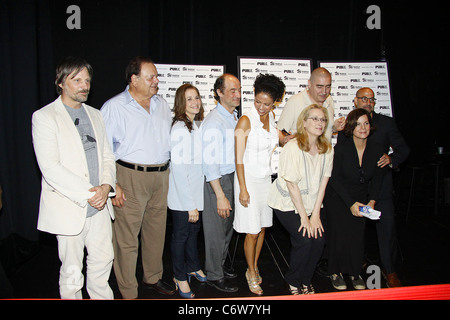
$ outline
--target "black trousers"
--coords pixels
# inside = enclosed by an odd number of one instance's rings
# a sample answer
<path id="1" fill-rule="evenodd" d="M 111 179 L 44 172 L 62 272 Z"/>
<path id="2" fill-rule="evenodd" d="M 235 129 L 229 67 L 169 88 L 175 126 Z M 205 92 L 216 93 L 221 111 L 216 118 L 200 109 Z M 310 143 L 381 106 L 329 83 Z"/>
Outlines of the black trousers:
<path id="1" fill-rule="evenodd" d="M 382 213 L 381 219 L 375 222 L 378 239 L 380 258 L 383 266 L 387 274 L 395 272 L 395 266 L 398 253 L 398 246 L 396 233 L 395 216 L 395 211 L 392 197 L 378 200 L 374 208 Z"/>
<path id="2" fill-rule="evenodd" d="M 377 235 L 378 239 L 380 259 L 386 273 L 391 273 L 395 272 L 398 253 L 398 246 L 396 230 L 394 201 L 393 196 L 393 180 L 392 173 L 388 172 L 384 177 L 383 182 L 379 196 L 375 205 L 375 210 L 381 211 L 381 216 L 380 220 L 375 221 Z"/>
<path id="3" fill-rule="evenodd" d="M 282 225 L 288 232 L 290 235 L 291 247 L 289 269 L 285 276 L 286 283 L 296 287 L 301 287 L 301 285 L 310 285 L 317 263 L 321 256 L 325 241 L 324 237 L 312 238 L 308 238 L 308 235 L 303 236 L 303 230 L 298 232 L 300 225 L 300 216 L 293 211 L 284 212 L 274 209 L 274 213 Z"/>

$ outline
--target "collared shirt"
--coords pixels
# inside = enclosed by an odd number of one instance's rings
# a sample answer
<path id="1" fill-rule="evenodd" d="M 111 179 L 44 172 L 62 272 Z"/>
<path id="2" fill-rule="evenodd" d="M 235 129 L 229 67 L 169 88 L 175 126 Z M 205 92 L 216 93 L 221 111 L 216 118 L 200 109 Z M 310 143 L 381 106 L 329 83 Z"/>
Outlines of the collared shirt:
<path id="1" fill-rule="evenodd" d="M 307 107 L 313 103 L 308 93 L 307 89 L 294 95 L 287 101 L 284 107 L 279 119 L 277 123 L 277 127 L 281 132 L 284 128 L 287 132 L 291 132 L 293 134 L 297 132 L 297 120 L 299 116 L 303 109 Z M 326 136 L 331 142 L 331 137 L 333 133 L 334 115 L 334 102 L 330 94 L 322 105 L 328 110 L 328 126 L 326 130 Z"/>
<path id="2" fill-rule="evenodd" d="M 209 113 L 204 120 L 201 127 L 202 131 L 203 168 L 203 172 L 207 182 L 218 179 L 227 174 L 233 173 L 235 169 L 234 136 L 234 130 L 237 123 L 237 114 L 235 110 L 233 113 L 228 112 L 219 102 L 216 108 L 209 112 Z"/>
<path id="3" fill-rule="evenodd" d="M 202 135 L 195 121 L 191 132 L 190 133 L 183 121 L 178 121 L 173 126 L 171 132 L 171 158 L 169 178 L 168 199 L 168 207 L 173 210 L 186 211 L 197 209 L 203 211 L 203 198 L 204 176 L 202 170 L 202 152 L 201 143 Z"/>
<path id="4" fill-rule="evenodd" d="M 163 97 L 155 94 L 151 99 L 150 114 L 135 100 L 128 91 L 128 85 L 123 92 L 110 99 L 102 106 L 101 111 L 104 117 L 107 135 L 116 159 L 132 163 L 146 165 L 162 164 L 167 162 L 170 157 L 170 132 L 172 119 L 170 107 Z"/>

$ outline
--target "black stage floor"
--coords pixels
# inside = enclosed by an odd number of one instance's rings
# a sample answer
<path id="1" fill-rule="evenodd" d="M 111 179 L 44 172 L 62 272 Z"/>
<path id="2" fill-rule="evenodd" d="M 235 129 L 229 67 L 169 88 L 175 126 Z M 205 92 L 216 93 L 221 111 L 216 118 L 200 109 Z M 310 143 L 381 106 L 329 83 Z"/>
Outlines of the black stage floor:
<path id="1" fill-rule="evenodd" d="M 448 206 L 441 205 L 437 214 L 434 213 L 432 202 L 415 200 L 408 216 L 406 214 L 407 196 L 402 193 L 396 200 L 397 208 L 397 224 L 399 255 L 398 274 L 404 286 L 412 286 L 436 284 L 450 284 L 450 210 Z M 59 298 L 58 288 L 59 262 L 55 236 L 42 233 L 39 243 L 32 243 L 14 236 L 2 241 L 0 248 L 2 262 L 11 286 L 9 292 L 7 286 L 3 286 L 1 298 L 27 298 L 48 299 Z M 274 216 L 274 226 L 267 230 L 265 243 L 260 258 L 259 267 L 263 280 L 264 296 L 272 296 L 289 295 L 283 277 L 287 269 L 290 247 L 288 236 Z M 199 283 L 194 278 L 190 286 L 198 298 L 257 297 L 249 291 L 245 278 L 246 265 L 243 250 L 244 235 L 235 234 L 229 249 L 230 257 L 234 257 L 233 266 L 239 277 L 233 280 L 240 287 L 239 292 L 232 294 L 220 292 L 204 283 Z M 373 221 L 368 221 L 366 245 L 367 265 L 379 265 L 377 243 Z M 164 260 L 164 274 L 163 279 L 172 284 L 172 268 L 169 251 L 171 224 L 169 216 L 168 222 Z M 317 293 L 336 292 L 328 278 L 316 272 L 312 280 Z M 179 298 L 178 294 L 166 296 L 144 287 L 140 282 L 139 299 L 156 299 Z M 110 283 L 117 299 L 122 299 L 112 271 Z M 142 277 L 142 268 L 138 261 L 137 275 L 139 282 Z M 204 255 L 202 244 L 199 249 L 201 259 Z M 364 271 L 362 275 L 365 279 L 371 275 Z M 381 287 L 386 288 L 386 282 L 382 278 Z M 353 290 L 349 282 L 347 290 Z M 203 243 L 202 236 L 199 243 Z"/>

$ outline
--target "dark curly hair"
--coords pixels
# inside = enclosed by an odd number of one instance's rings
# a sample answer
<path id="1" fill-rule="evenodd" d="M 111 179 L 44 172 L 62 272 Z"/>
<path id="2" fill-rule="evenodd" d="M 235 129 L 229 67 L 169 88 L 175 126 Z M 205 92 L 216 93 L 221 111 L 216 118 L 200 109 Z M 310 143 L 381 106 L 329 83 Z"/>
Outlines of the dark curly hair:
<path id="1" fill-rule="evenodd" d="M 278 77 L 272 74 L 259 74 L 256 78 L 254 84 L 255 95 L 261 92 L 268 94 L 272 98 L 274 102 L 281 102 L 285 93 L 285 85 L 282 80 Z"/>

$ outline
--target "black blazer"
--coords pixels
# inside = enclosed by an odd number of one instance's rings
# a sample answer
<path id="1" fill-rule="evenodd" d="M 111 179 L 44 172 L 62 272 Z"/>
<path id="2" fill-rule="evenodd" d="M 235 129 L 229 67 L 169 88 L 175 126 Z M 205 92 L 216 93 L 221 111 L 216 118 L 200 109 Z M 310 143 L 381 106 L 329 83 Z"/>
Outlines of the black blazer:
<path id="1" fill-rule="evenodd" d="M 352 138 L 348 138 L 339 140 L 334 149 L 334 158 L 332 174 L 327 187 L 327 195 L 333 197 L 339 196 L 349 208 L 357 201 L 365 204 L 372 200 L 378 201 L 379 195 L 384 175 L 388 168 L 381 168 L 377 166 L 377 162 L 384 152 L 383 147 L 375 141 L 368 139 L 366 147 L 363 155 L 361 168 L 359 162 L 357 151 Z"/>
<path id="2" fill-rule="evenodd" d="M 410 149 L 397 127 L 395 120 L 391 117 L 373 112 L 372 123 L 375 129 L 368 139 L 374 141 L 381 145 L 384 153 L 388 154 L 391 146 L 394 152 L 389 155 L 392 161 L 392 167 L 395 168 L 405 161 L 409 155 Z M 380 199 L 391 199 L 393 195 L 393 190 L 392 169 L 386 165 L 387 171 L 384 177 L 383 186 L 382 184 Z M 348 139 L 341 131 L 338 135 L 338 143 L 342 140 Z"/>

